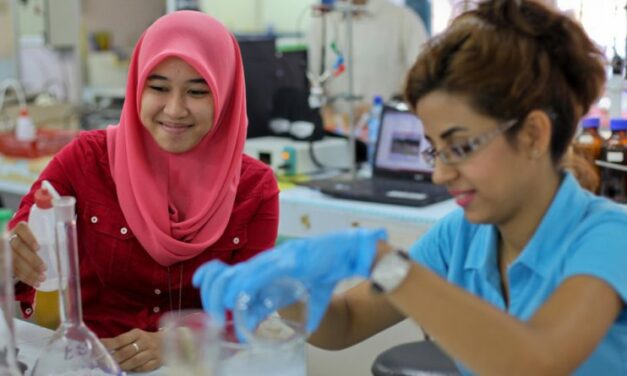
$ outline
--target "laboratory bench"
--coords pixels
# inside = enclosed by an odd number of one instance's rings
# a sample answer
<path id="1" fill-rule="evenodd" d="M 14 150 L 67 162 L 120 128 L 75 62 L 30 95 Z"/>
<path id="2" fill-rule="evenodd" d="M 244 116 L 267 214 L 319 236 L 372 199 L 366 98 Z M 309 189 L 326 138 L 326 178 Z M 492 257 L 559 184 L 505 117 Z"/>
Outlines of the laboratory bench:
<path id="1" fill-rule="evenodd" d="M 51 338 L 54 332 L 52 330 L 39 326 L 27 321 L 16 319 L 14 325 L 16 336 L 16 346 L 18 349 L 18 360 L 26 364 L 28 368 L 26 371 L 26 375 L 30 374 L 39 355 Z M 126 373 L 130 375 L 161 376 L 166 374 L 162 368 L 153 372 L 139 373 Z"/>

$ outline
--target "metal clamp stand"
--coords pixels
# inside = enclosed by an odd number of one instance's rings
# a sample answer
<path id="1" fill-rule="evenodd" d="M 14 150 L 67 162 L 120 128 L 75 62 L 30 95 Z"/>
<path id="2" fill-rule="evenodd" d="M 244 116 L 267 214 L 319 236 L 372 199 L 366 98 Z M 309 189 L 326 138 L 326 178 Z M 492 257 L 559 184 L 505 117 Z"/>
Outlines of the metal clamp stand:
<path id="1" fill-rule="evenodd" d="M 349 139 L 350 177 L 353 181 L 356 177 L 355 157 L 356 153 L 355 120 L 354 108 L 352 103 L 363 98 L 360 96 L 356 96 L 354 92 L 353 61 L 353 13 L 365 9 L 364 5 L 353 5 L 352 3 L 344 1 L 340 1 L 337 3 L 333 2 L 330 4 L 317 4 L 312 7 L 314 15 L 318 14 L 322 17 L 331 12 L 341 12 L 346 22 L 347 46 L 347 51 L 346 69 L 348 76 L 348 86 L 346 94 L 330 99 L 335 100 L 346 100 L 349 104 L 348 116 L 349 128 Z M 310 106 L 318 102 L 320 106 L 326 103 L 328 98 L 323 93 L 322 86 L 331 76 L 330 72 L 326 69 L 326 23 L 323 18 L 322 23 L 321 64 L 321 73 L 318 77 L 314 77 L 309 71 L 307 75 L 311 84 Z"/>
<path id="2" fill-rule="evenodd" d="M 601 167 L 619 171 L 626 172 L 627 174 L 627 166 L 619 164 L 604 161 L 598 160 L 596 160 L 595 163 L 596 165 Z"/>

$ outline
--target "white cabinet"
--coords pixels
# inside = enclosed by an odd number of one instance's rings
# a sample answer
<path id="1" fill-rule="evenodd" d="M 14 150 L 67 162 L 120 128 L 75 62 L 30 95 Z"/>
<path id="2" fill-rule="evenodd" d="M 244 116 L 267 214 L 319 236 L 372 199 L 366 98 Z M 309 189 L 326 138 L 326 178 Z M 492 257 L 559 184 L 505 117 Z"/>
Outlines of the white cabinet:
<path id="1" fill-rule="evenodd" d="M 304 187 L 297 187 L 280 192 L 280 215 L 279 234 L 284 237 L 306 237 L 353 227 L 378 228 L 383 227 L 388 230 L 390 242 L 395 245 L 407 248 L 413 243 L 439 219 L 455 208 L 454 202 L 450 200 L 422 208 L 418 208 L 335 199 Z"/>

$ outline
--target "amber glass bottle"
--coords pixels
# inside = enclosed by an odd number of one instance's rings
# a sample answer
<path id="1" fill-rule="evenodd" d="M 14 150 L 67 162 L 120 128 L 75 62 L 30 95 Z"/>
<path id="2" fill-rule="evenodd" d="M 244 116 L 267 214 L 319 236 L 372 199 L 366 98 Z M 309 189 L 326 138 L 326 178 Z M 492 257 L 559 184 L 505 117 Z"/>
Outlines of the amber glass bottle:
<path id="1" fill-rule="evenodd" d="M 601 171 L 599 167 L 595 163 L 601 156 L 604 140 L 599 134 L 598 130 L 600 123 L 600 118 L 596 117 L 591 117 L 589 118 L 584 118 L 581 123 L 582 130 L 576 137 L 573 145 L 576 153 L 588 160 L 600 177 Z"/>
<path id="2" fill-rule="evenodd" d="M 623 167 L 627 166 L 627 119 L 612 119 L 610 122 L 611 135 L 604 145 L 601 155 L 601 161 L 611 163 L 607 166 L 612 166 Z M 615 168 L 605 167 L 602 170 L 601 193 L 602 195 L 623 203 L 627 203 L 627 172 Z"/>

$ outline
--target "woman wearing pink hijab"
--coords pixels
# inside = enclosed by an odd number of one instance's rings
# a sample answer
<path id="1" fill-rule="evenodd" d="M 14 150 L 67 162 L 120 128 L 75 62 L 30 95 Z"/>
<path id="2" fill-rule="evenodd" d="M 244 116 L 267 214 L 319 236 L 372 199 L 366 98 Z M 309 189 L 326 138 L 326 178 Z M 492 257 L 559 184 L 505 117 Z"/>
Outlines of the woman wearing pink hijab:
<path id="1" fill-rule="evenodd" d="M 55 156 L 25 197 L 11 223 L 15 278 L 19 280 L 16 295 L 26 316 L 31 315 L 34 304 L 34 290 L 44 278 L 45 267 L 36 252 L 38 246 L 26 222 L 36 192 L 45 178 L 62 194 L 77 197 L 78 237 L 84 320 L 113 353 L 125 371 L 148 371 L 161 366 L 158 323 L 163 312 L 201 306 L 199 294 L 191 285 L 192 274 L 202 263 L 217 259 L 230 264 L 245 260 L 274 245 L 278 224 L 278 189 L 271 170 L 265 165 L 243 154 L 247 124 L 244 77 L 241 57 L 236 40 L 218 21 L 201 12 L 179 11 L 162 17 L 147 29 L 137 43 L 130 64 L 125 101 L 119 125 L 84 133 Z"/>

